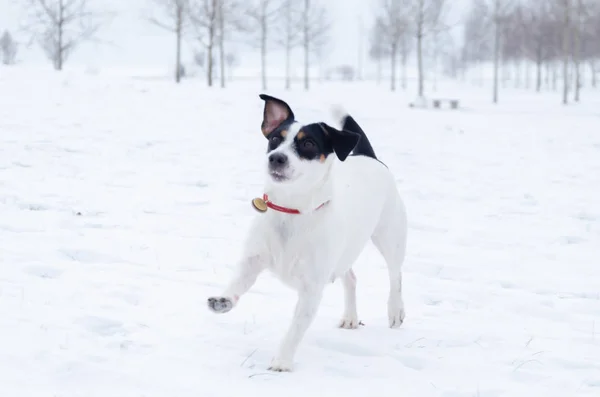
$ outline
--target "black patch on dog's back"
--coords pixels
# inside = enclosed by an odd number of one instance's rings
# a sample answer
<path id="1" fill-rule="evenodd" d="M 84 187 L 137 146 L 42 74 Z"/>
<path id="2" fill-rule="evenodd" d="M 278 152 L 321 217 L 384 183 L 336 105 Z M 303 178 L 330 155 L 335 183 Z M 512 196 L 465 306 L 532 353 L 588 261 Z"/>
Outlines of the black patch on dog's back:
<path id="1" fill-rule="evenodd" d="M 360 138 L 357 144 L 352 151 L 351 156 L 364 156 L 372 158 L 378 161 L 385 166 L 385 165 L 382 161 L 378 159 L 365 133 L 352 116 L 346 115 L 343 125 L 342 129 L 344 130 L 353 132 L 359 134 Z"/>

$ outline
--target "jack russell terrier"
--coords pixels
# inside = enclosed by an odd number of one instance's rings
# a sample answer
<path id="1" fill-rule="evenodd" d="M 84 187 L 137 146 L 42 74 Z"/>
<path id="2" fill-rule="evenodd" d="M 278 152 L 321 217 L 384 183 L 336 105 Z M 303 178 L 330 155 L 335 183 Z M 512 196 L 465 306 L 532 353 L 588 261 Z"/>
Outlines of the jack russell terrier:
<path id="1" fill-rule="evenodd" d="M 390 289 L 387 305 L 389 326 L 394 329 L 403 323 L 405 312 L 402 294 L 402 266 L 405 256 L 407 233 L 407 218 L 405 206 L 398 192 L 393 174 L 377 158 L 365 133 L 351 116 L 340 109 L 333 109 L 341 127 L 340 131 L 322 122 L 303 124 L 297 121 L 289 105 L 281 99 L 262 94 L 260 98 L 264 101 L 262 132 L 268 142 L 265 164 L 266 180 L 263 196 L 252 200 L 252 205 L 259 213 L 251 224 L 236 273 L 220 296 L 208 298 L 209 310 L 218 313 L 226 313 L 235 307 L 239 300 L 252 286 L 262 270 L 269 270 L 282 282 L 297 291 L 298 297 L 292 321 L 269 368 L 274 371 L 291 371 L 296 350 L 316 315 L 326 285 L 341 277 L 343 286 L 345 307 L 339 326 L 350 330 L 359 326 L 356 302 L 356 279 L 352 266 L 370 238 L 388 266 Z"/>

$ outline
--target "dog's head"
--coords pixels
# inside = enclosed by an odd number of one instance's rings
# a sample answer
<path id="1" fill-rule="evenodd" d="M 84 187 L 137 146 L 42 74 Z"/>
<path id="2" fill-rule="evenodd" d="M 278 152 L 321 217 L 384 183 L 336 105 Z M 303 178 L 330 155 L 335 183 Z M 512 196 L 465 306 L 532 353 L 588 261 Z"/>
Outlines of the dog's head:
<path id="1" fill-rule="evenodd" d="M 303 124 L 296 121 L 293 112 L 287 103 L 280 99 L 263 94 L 259 97 L 265 101 L 261 129 L 268 142 L 266 163 L 270 181 L 275 184 L 284 184 L 299 187 L 309 188 L 323 179 L 327 174 L 335 158 L 344 161 L 359 141 L 361 135 L 348 131 L 341 131 L 322 122 Z"/>

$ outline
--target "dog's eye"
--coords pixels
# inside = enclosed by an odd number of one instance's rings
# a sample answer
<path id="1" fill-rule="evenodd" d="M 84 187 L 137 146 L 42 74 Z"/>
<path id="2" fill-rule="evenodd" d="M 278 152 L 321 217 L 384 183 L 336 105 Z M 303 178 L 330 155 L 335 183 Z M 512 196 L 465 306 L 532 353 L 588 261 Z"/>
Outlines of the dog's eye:
<path id="1" fill-rule="evenodd" d="M 305 139 L 302 144 L 305 149 L 314 149 L 316 146 L 315 142 L 313 140 L 309 139 Z"/>
<path id="2" fill-rule="evenodd" d="M 274 145 L 279 144 L 281 140 L 282 139 L 278 136 L 275 136 L 271 138 L 271 143 Z"/>

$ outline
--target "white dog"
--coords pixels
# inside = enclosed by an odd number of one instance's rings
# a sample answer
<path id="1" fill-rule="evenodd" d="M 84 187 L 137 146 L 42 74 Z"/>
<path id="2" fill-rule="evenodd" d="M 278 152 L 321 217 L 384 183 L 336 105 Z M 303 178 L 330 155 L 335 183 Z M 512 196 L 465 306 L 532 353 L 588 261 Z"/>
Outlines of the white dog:
<path id="1" fill-rule="evenodd" d="M 252 223 L 236 274 L 220 296 L 208 298 L 208 306 L 213 312 L 224 313 L 235 307 L 241 296 L 249 290 L 263 270 L 269 270 L 284 283 L 297 291 L 298 299 L 291 325 L 283 339 L 269 369 L 276 371 L 291 371 L 296 350 L 317 312 L 325 286 L 339 277 L 344 286 L 345 309 L 339 325 L 343 328 L 353 329 L 359 326 L 356 303 L 356 279 L 351 267 L 370 238 L 385 260 L 389 269 L 390 289 L 388 303 L 389 326 L 395 328 L 402 324 L 405 314 L 402 292 L 402 280 L 401 267 L 405 256 L 407 225 L 405 206 L 398 193 L 393 175 L 377 158 L 364 132 L 349 114 L 340 113 L 341 131 L 324 123 L 302 124 L 297 122 L 288 104 L 281 100 L 267 95 L 259 95 L 265 102 L 262 131 L 268 142 L 266 161 L 267 180 L 263 196 L 251 202 L 260 213 Z"/>

